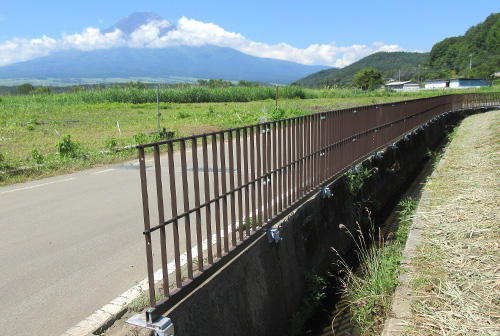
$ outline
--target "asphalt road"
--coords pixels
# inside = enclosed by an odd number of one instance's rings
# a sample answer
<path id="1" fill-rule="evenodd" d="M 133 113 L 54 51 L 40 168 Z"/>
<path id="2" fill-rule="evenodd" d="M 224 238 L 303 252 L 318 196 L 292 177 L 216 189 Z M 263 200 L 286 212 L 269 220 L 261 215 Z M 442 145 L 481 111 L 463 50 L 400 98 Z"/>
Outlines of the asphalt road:
<path id="1" fill-rule="evenodd" d="M 0 332 L 5 335 L 60 335 L 147 277 L 142 202 L 138 160 L 124 164 L 101 168 L 0 188 Z M 152 158 L 146 160 L 148 176 L 149 202 L 151 225 L 156 225 L 158 219 L 153 162 Z M 180 170 L 180 155 L 177 150 L 174 155 L 178 212 L 183 210 L 182 184 Z M 167 157 L 162 156 L 164 203 L 167 211 L 165 216 L 170 216 L 170 199 Z M 192 187 L 193 178 L 192 151 L 187 149 L 187 167 L 192 170 L 188 177 L 188 184 Z M 180 253 L 185 252 L 185 233 L 182 223 L 179 228 L 181 244 Z M 172 235 L 167 235 L 167 251 L 169 258 L 173 259 Z M 194 191 L 189 190 L 189 203 L 194 206 Z M 153 238 L 154 251 L 159 250 L 158 237 Z M 193 230 L 191 240 L 196 246 L 196 238 Z M 204 195 L 203 183 L 200 183 L 200 194 Z M 154 266 L 161 267 L 158 259 Z M 203 235 L 206 240 L 206 231 L 204 227 Z M 209 161 L 213 160 L 210 150 Z M 202 156 L 200 146 L 198 156 Z"/>
<path id="2" fill-rule="evenodd" d="M 139 171 L 138 166 L 129 164 L 97 169 L 0 188 L 0 329 L 2 335 L 59 335 L 146 277 L 145 252 Z"/>

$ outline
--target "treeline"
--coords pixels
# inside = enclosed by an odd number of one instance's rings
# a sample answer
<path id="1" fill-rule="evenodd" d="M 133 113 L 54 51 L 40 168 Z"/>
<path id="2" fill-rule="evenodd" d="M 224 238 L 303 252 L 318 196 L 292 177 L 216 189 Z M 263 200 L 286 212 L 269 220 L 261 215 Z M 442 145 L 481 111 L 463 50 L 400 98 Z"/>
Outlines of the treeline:
<path id="1" fill-rule="evenodd" d="M 407 52 L 379 52 L 368 56 L 352 64 L 341 69 L 335 68 L 321 71 L 306 77 L 292 84 L 313 88 L 321 88 L 325 87 L 334 88 L 348 87 L 354 85 L 354 78 L 355 74 L 364 69 L 372 68 L 381 72 L 384 78 L 392 78 L 396 80 L 417 80 L 418 76 L 424 73 L 424 65 L 427 61 L 428 57 L 428 53 Z"/>
<path id="2" fill-rule="evenodd" d="M 440 42 L 434 45 L 429 55 L 429 59 L 428 63 L 431 69 L 438 70 L 428 75 L 429 79 L 457 76 L 475 78 L 492 79 L 495 72 L 500 71 L 500 13 L 489 15 L 485 21 L 477 25 L 472 27 L 462 36 L 447 38 Z"/>

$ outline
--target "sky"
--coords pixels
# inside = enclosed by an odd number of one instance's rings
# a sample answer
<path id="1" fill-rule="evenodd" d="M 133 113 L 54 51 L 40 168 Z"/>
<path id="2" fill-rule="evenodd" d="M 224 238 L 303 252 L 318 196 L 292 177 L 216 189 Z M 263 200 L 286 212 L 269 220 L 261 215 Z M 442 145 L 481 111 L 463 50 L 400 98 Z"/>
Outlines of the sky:
<path id="1" fill-rule="evenodd" d="M 196 0 L 84 0 L 18 0 L 14 1 L 2 0 L 0 7 L 0 66 L 48 55 L 54 52 L 73 48 L 87 50 L 127 46 L 155 48 L 181 44 L 192 45 L 212 44 L 232 48 L 254 56 L 276 58 L 311 65 L 326 65 L 334 67 L 343 67 L 377 51 L 429 52 L 434 44 L 448 37 L 463 35 L 471 27 L 485 20 L 488 15 L 500 12 L 500 0 L 478 0 L 474 1 L 454 0 L 424 0 L 412 2 L 387 0 L 383 1 L 355 0 L 313 0 L 305 1 L 287 0 L 218 1 Z M 158 35 L 158 30 L 168 24 L 159 22 L 146 27 L 129 39 L 118 32 L 104 35 L 100 32 L 135 12 L 154 12 L 178 27 L 167 37 Z"/>

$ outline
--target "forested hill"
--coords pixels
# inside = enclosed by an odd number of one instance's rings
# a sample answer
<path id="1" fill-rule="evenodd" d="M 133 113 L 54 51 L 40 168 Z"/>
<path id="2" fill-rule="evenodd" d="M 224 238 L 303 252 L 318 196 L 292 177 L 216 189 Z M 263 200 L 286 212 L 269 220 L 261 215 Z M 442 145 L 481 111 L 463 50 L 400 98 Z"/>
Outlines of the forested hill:
<path id="1" fill-rule="evenodd" d="M 500 13 L 495 13 L 488 16 L 484 22 L 472 27 L 462 36 L 446 38 L 442 41 L 435 44 L 432 49 L 429 55 L 429 64 L 433 70 L 442 70 L 444 72 L 452 72 L 457 75 L 489 79 L 495 71 L 500 70 Z M 470 69 L 472 63 L 472 70 Z"/>
<path id="2" fill-rule="evenodd" d="M 418 77 L 419 64 L 423 72 L 423 67 L 427 60 L 430 53 L 404 52 L 379 52 L 368 56 L 348 66 L 341 69 L 335 68 L 321 71 L 310 75 L 294 83 L 306 87 L 341 86 L 349 85 L 352 81 L 353 76 L 360 70 L 364 68 L 373 68 L 382 72 L 384 78 L 393 78 L 397 80 L 409 80 Z"/>
<path id="3" fill-rule="evenodd" d="M 397 80 L 417 80 L 419 75 L 421 80 L 458 77 L 472 78 L 493 79 L 494 73 L 500 71 L 500 12 L 488 16 L 484 22 L 472 27 L 462 36 L 447 38 L 435 44 L 430 53 L 398 52 L 389 53 L 381 52 L 370 55 L 342 69 L 335 68 L 321 71 L 310 75 L 294 83 L 308 87 L 320 87 L 338 85 L 350 85 L 355 73 L 364 68 L 373 68 L 380 71 L 385 78 L 393 78 Z"/>

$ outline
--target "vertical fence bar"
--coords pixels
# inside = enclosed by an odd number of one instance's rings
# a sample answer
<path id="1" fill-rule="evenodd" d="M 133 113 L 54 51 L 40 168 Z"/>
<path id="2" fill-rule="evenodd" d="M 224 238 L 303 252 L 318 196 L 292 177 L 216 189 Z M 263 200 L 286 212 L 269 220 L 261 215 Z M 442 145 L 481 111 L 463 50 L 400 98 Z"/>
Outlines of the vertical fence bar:
<path id="1" fill-rule="evenodd" d="M 148 278 L 150 299 L 150 303 L 152 307 L 156 307 L 156 302 L 154 282 L 154 270 L 152 248 L 152 242 L 150 228 L 150 220 L 149 205 L 147 185 L 147 179 L 145 163 L 145 157 L 144 148 L 140 147 L 139 150 L 140 177 L 141 179 L 141 189 L 143 205 L 143 212 L 145 232 L 144 233 L 146 244 L 146 253 L 148 273 Z"/>
<path id="2" fill-rule="evenodd" d="M 177 288 L 182 288 L 181 268 L 180 261 L 180 253 L 179 234 L 177 214 L 177 201 L 176 190 L 175 173 L 173 153 L 173 143 L 169 142 L 167 146 L 168 154 L 169 173 L 170 183 L 171 205 L 171 213 L 174 220 L 172 224 L 173 231 L 174 247 L 174 253 L 176 272 L 176 284 Z"/>
<path id="3" fill-rule="evenodd" d="M 272 193 L 273 215 L 278 215 L 278 208 L 279 199 L 278 194 L 279 176 L 279 172 L 277 163 L 278 161 L 277 133 L 277 128 L 280 121 L 276 121 L 273 123 L 272 134 L 272 149 L 273 153 L 272 154 L 273 160 L 272 171 L 274 171 L 272 181 Z M 270 216 L 271 219 L 273 216 Z"/>
<path id="4" fill-rule="evenodd" d="M 259 133 L 258 127 L 257 126 L 255 132 L 253 126 L 250 129 L 250 154 L 249 152 L 250 160 L 250 178 L 253 182 L 251 191 L 252 221 L 252 231 L 256 232 L 257 218 L 257 206 L 258 208 L 256 197 L 257 190 L 256 185 L 256 170 L 256 166 L 255 168 L 256 163 L 255 142 L 257 137 Z"/>
<path id="5" fill-rule="evenodd" d="M 268 138 L 268 124 L 263 125 L 262 138 L 262 178 L 261 183 L 263 186 L 263 217 L 262 224 L 267 222 L 268 216 L 268 183 L 269 185 L 267 171 L 268 173 L 268 168 L 267 164 L 268 164 L 267 158 L 268 158 L 267 152 L 268 146 L 267 148 Z"/>
<path id="6" fill-rule="evenodd" d="M 268 124 L 268 128 L 266 133 L 267 141 L 267 147 L 266 164 L 267 174 L 266 176 L 268 184 L 267 185 L 267 216 L 265 220 L 266 223 L 269 222 L 272 217 L 273 211 L 273 202 L 272 191 L 274 182 L 272 176 L 272 140 L 273 142 L 272 135 L 272 124 Z"/>
<path id="7" fill-rule="evenodd" d="M 248 178 L 249 172 L 249 166 L 248 157 L 249 153 L 248 144 L 248 133 L 247 128 L 243 128 L 243 163 L 244 175 L 245 192 L 245 222 L 246 236 L 248 237 L 250 234 L 250 193 L 249 176 Z"/>
<path id="8" fill-rule="evenodd" d="M 203 239 L 201 219 L 200 198 L 199 177 L 198 156 L 197 139 L 195 136 L 192 140 L 192 150 L 193 172 L 194 194 L 195 200 L 195 204 L 196 212 L 195 210 L 196 222 L 197 243 L 198 261 L 198 271 L 202 273 L 204 269 L 203 262 Z"/>
<path id="9" fill-rule="evenodd" d="M 292 141 L 292 137 L 293 119 L 289 119 L 287 123 L 286 131 L 287 135 L 287 163 L 288 168 L 287 171 L 287 187 L 288 199 L 287 206 L 290 206 L 293 202 L 293 190 L 292 177 L 294 172 L 293 165 L 292 151 L 294 143 L 294 141 Z"/>
<path id="10" fill-rule="evenodd" d="M 243 192 L 242 187 L 243 183 L 242 178 L 242 154 L 241 139 L 241 135 L 240 130 L 236 130 L 236 151 L 237 161 L 236 159 L 237 164 L 236 168 L 237 172 L 237 187 L 240 188 L 238 191 L 238 220 L 239 242 L 243 241 L 243 198 Z"/>
<path id="11" fill-rule="evenodd" d="M 300 179 L 299 150 L 299 146 L 300 148 L 299 141 L 300 143 L 299 134 L 299 118 L 294 119 L 293 132 L 294 145 L 293 154 L 295 184 L 293 187 L 293 202 L 297 201 L 299 197 L 300 183 Z"/>
<path id="12" fill-rule="evenodd" d="M 231 214 L 231 225 L 232 247 L 236 246 L 236 234 L 237 236 L 236 227 L 236 208 L 235 210 L 236 202 L 236 198 L 235 200 L 236 195 L 234 190 L 235 188 L 235 181 L 234 177 L 235 173 L 234 166 L 234 155 L 233 151 L 234 147 L 232 131 L 228 131 L 228 150 L 229 172 L 229 188 L 230 192 Z"/>
<path id="13" fill-rule="evenodd" d="M 224 252 L 227 253 L 229 252 L 229 247 L 228 216 L 227 191 L 226 178 L 226 174 L 225 143 L 224 132 L 221 132 L 220 135 L 220 150 L 219 148 L 221 164 L 220 171 L 221 169 L 221 191 L 223 196 L 222 200 L 223 208 L 223 222 L 224 244 Z"/>
<path id="14" fill-rule="evenodd" d="M 212 138 L 212 155 L 214 187 L 214 198 L 216 199 L 215 204 L 215 214 L 216 234 L 216 238 L 217 258 L 222 258 L 222 253 L 221 229 L 220 212 L 220 200 L 218 199 L 220 195 L 219 188 L 219 180 L 218 157 L 218 152 L 217 147 L 218 149 L 217 135 L 213 133 Z"/>
<path id="15" fill-rule="evenodd" d="M 186 152 L 186 147 L 185 140 L 181 138 L 180 144 L 181 166 L 182 173 L 183 195 L 184 211 L 185 213 L 189 212 L 190 208 L 189 203 L 189 192 L 187 175 Z M 187 258 L 187 267 L 188 279 L 193 280 L 192 254 L 191 233 L 191 227 L 190 216 L 186 215 L 184 219 L 185 221 L 186 250 Z"/>
<path id="16" fill-rule="evenodd" d="M 277 150 L 276 148 L 278 160 L 277 165 L 277 173 L 278 185 L 277 189 L 278 191 L 277 198 L 278 206 L 277 213 L 281 213 L 283 210 L 283 199 L 285 194 L 284 187 L 284 175 L 285 177 L 283 163 L 284 162 L 283 158 L 284 154 L 283 139 L 283 121 L 278 121 L 277 124 Z"/>
<path id="17" fill-rule="evenodd" d="M 161 174 L 160 153 L 159 146 L 157 143 L 154 147 L 155 176 L 156 176 L 157 203 L 158 212 L 159 216 L 159 224 L 162 225 L 160 228 L 161 260 L 162 266 L 163 284 L 165 297 L 169 297 L 169 292 L 168 265 L 166 237 L 166 232 L 165 225 L 163 225 L 165 221 L 164 211 L 163 192 L 162 179 Z"/>
<path id="18" fill-rule="evenodd" d="M 258 208 L 256 209 L 257 215 L 257 222 L 253 224 L 256 226 L 260 226 L 262 222 L 261 220 L 262 216 L 262 185 L 263 179 L 262 181 L 261 154 L 262 150 L 261 149 L 261 143 L 260 139 L 262 135 L 259 124 L 256 128 L 255 141 L 256 139 L 256 152 L 257 178 L 256 176 L 257 184 L 257 204 Z M 263 126 L 264 131 L 266 126 Z"/>
<path id="19" fill-rule="evenodd" d="M 208 151 L 207 136 L 203 135 L 202 138 L 203 162 L 204 186 L 204 191 L 205 195 L 204 202 L 207 203 L 210 201 L 210 186 L 208 156 Z M 212 217 L 211 206 L 212 205 L 208 204 L 205 211 L 206 221 L 207 242 L 207 246 L 208 264 L 213 264 L 213 256 L 212 247 L 213 243 L 212 238 Z"/>

